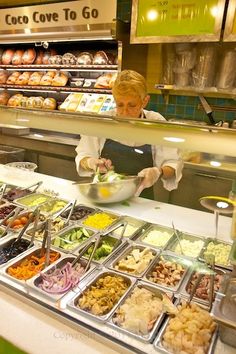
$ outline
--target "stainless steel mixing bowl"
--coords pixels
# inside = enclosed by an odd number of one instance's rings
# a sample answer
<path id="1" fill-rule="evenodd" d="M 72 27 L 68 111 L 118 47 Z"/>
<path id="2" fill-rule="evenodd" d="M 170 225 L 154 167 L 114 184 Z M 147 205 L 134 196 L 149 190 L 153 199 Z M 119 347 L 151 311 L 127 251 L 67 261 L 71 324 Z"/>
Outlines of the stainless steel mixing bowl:
<path id="1" fill-rule="evenodd" d="M 92 202 L 101 204 L 105 204 L 119 202 L 126 200 L 133 197 L 143 178 L 144 177 L 132 176 L 126 176 L 125 178 L 118 181 L 111 182 L 89 183 L 81 183 L 77 184 L 80 192 L 85 197 Z"/>

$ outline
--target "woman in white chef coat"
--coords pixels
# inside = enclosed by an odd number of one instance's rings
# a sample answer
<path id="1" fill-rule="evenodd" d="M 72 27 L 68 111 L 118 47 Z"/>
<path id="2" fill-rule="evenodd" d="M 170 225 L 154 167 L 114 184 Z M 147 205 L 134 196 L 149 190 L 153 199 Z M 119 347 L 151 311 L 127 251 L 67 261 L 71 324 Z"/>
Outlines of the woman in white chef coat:
<path id="1" fill-rule="evenodd" d="M 113 168 L 115 172 L 130 175 L 138 175 L 144 177 L 143 181 L 136 194 L 149 199 L 154 199 L 153 188 L 154 183 L 161 177 L 164 188 L 170 191 L 177 188 L 182 175 L 183 162 L 179 154 L 178 149 L 167 147 L 160 145 L 142 145 L 128 141 L 117 141 L 110 139 L 87 136 L 81 136 L 81 139 L 76 149 L 77 155 L 75 160 L 78 173 L 81 176 L 88 176 L 99 168 L 99 172 L 105 172 Z M 147 94 L 146 82 L 143 76 L 136 72 L 131 70 L 124 70 L 117 75 L 112 91 L 116 104 L 116 110 L 110 113 L 121 117 L 127 117 L 152 120 L 166 120 L 161 114 L 153 111 L 148 111 L 144 109 L 148 103 L 150 97 Z"/>

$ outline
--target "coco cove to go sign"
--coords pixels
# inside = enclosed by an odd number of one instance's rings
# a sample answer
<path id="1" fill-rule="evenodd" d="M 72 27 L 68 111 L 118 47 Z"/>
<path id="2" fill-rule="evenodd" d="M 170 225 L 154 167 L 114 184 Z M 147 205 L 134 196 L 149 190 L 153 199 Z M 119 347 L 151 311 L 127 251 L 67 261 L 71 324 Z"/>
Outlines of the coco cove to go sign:
<path id="1" fill-rule="evenodd" d="M 0 18 L 1 28 L 0 32 L 4 32 L 8 30 L 21 30 L 26 28 L 33 29 L 48 27 L 82 25 L 105 23 L 111 23 L 116 17 L 116 0 L 81 0 L 79 1 L 75 1 L 42 5 L 23 7 L 3 9 L 0 10 Z"/>

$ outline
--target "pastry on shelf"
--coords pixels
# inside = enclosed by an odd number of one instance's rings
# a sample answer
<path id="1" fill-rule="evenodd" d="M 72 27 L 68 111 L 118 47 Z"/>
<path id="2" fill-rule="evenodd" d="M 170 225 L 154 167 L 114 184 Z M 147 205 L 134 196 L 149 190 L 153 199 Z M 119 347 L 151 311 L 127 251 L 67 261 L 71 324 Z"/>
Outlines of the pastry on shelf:
<path id="1" fill-rule="evenodd" d="M 36 57 L 34 63 L 34 64 L 39 65 L 43 64 L 43 60 L 44 52 L 43 50 L 39 50 L 38 52 L 37 50 Z"/>
<path id="2" fill-rule="evenodd" d="M 10 85 L 15 84 L 17 79 L 18 79 L 21 74 L 21 72 L 15 71 L 17 72 L 13 72 L 8 78 L 6 82 L 6 84 Z"/>
<path id="3" fill-rule="evenodd" d="M 9 74 L 6 70 L 2 70 L 1 72 L 0 70 L 0 84 L 5 84 L 8 78 Z"/>
<path id="4" fill-rule="evenodd" d="M 61 65 L 62 63 L 62 56 L 60 55 L 54 55 L 50 57 L 49 58 L 49 64 L 56 65 Z"/>
<path id="5" fill-rule="evenodd" d="M 15 51 L 14 49 L 7 49 L 3 52 L 2 56 L 1 61 L 3 65 L 7 65 L 11 64 Z"/>
<path id="6" fill-rule="evenodd" d="M 6 91 L 2 91 L 0 94 L 0 105 L 7 105 L 8 101 L 10 97 L 9 93 Z"/>
<path id="7" fill-rule="evenodd" d="M 62 64 L 65 65 L 75 65 L 76 63 L 76 58 L 74 54 L 70 53 L 65 53 L 62 57 Z"/>
<path id="8" fill-rule="evenodd" d="M 2 58 L 4 51 L 4 49 L 2 48 L 0 48 L 0 64 L 2 64 Z"/>
<path id="9" fill-rule="evenodd" d="M 105 51 L 99 51 L 95 53 L 93 60 L 93 64 L 96 65 L 109 65 L 114 64 L 114 58 L 113 54 L 104 52 Z"/>
<path id="10" fill-rule="evenodd" d="M 36 57 L 36 52 L 34 48 L 30 48 L 26 50 L 25 50 L 23 55 L 22 58 L 22 64 L 25 65 L 29 65 L 33 64 L 34 61 Z"/>
<path id="11" fill-rule="evenodd" d="M 55 110 L 57 106 L 57 102 L 54 98 L 48 97 L 49 98 L 45 98 L 43 104 L 42 108 L 44 109 Z"/>
<path id="12" fill-rule="evenodd" d="M 18 94 L 20 93 L 16 94 L 10 97 L 8 101 L 7 106 L 14 107 L 19 107 L 20 105 L 21 100 L 23 96 L 23 94 Z"/>
<path id="13" fill-rule="evenodd" d="M 79 65 L 89 65 L 93 64 L 93 55 L 91 53 L 87 52 L 82 52 L 78 55 L 76 64 Z"/>
<path id="14" fill-rule="evenodd" d="M 30 77 L 28 81 L 28 85 L 37 86 L 35 85 L 40 85 L 41 78 L 43 77 L 44 73 L 42 72 L 33 72 Z"/>
<path id="15" fill-rule="evenodd" d="M 18 85 L 27 85 L 31 74 L 31 72 L 23 72 L 16 80 L 15 84 Z"/>
<path id="16" fill-rule="evenodd" d="M 12 60 L 12 65 L 21 65 L 22 63 L 22 59 L 24 52 L 24 50 L 22 49 L 17 49 L 14 54 Z"/>
<path id="17" fill-rule="evenodd" d="M 56 72 L 54 71 L 48 71 L 47 73 L 43 75 L 40 81 L 40 85 L 49 86 L 52 84 L 52 81 L 56 74 Z"/>
<path id="18" fill-rule="evenodd" d="M 52 86 L 64 86 L 66 85 L 69 78 L 69 77 L 68 73 L 59 71 L 59 73 L 58 71 L 52 81 Z"/>

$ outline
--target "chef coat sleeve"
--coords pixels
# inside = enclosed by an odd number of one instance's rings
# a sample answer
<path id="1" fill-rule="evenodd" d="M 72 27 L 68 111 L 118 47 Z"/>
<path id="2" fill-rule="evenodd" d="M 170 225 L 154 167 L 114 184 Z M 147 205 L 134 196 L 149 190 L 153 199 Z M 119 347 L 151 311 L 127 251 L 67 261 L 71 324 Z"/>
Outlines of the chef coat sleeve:
<path id="1" fill-rule="evenodd" d="M 177 189 L 178 185 L 179 182 L 182 177 L 183 161 L 180 155 L 180 153 L 178 149 L 164 146 L 153 146 L 153 151 L 154 165 L 160 168 L 161 167 L 168 166 L 172 167 L 175 171 L 175 175 L 173 177 L 166 179 L 162 178 L 163 185 L 166 190 L 170 191 L 174 189 Z"/>
<path id="2" fill-rule="evenodd" d="M 80 168 L 80 161 L 85 157 L 90 157 L 99 158 L 100 154 L 105 142 L 105 138 L 102 138 L 87 136 L 82 135 L 79 143 L 75 150 L 77 154 L 77 155 L 75 159 L 76 165 L 76 169 L 79 175 L 82 176 L 90 176 L 92 172 L 86 171 Z"/>

